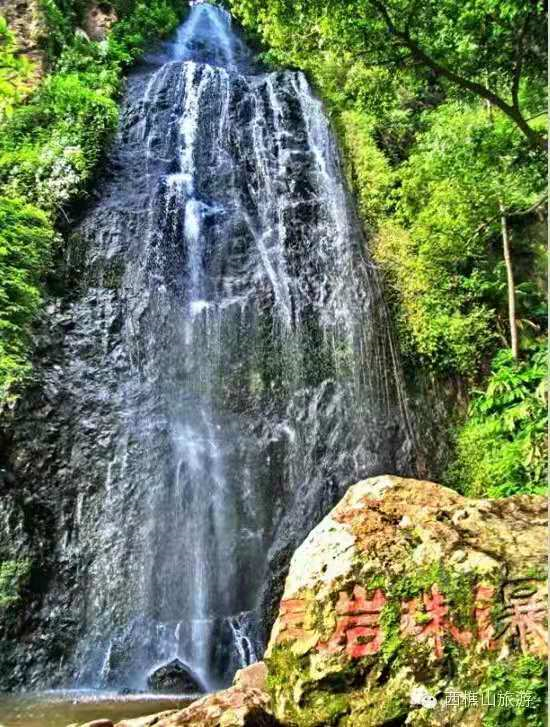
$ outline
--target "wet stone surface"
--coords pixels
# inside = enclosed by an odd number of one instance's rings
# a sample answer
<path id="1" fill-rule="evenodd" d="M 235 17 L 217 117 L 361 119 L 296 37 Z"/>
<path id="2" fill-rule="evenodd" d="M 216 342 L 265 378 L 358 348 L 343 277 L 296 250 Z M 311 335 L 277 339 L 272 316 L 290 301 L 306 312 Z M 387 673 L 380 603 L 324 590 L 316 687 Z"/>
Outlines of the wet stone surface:
<path id="1" fill-rule="evenodd" d="M 176 694 L 197 693 L 203 691 L 201 684 L 190 668 L 185 665 L 180 659 L 175 659 L 158 668 L 147 677 L 147 685 L 152 691 L 167 694 Z"/>

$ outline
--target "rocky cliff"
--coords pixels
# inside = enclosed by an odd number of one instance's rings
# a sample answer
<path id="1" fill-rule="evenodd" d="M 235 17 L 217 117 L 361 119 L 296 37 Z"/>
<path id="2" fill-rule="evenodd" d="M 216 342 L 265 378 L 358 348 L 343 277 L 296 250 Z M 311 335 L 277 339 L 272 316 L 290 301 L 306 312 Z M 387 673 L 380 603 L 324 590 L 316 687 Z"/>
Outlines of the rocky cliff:
<path id="1" fill-rule="evenodd" d="M 62 250 L 70 271 L 47 315 L 43 345 L 37 341 L 33 374 L 36 386 L 25 393 L 12 416 L 0 463 L 7 473 L 0 510 L 0 561 L 30 561 L 32 586 L 21 594 L 25 613 L 1 618 L 2 687 L 10 689 L 66 686 L 144 689 L 149 671 L 176 655 L 212 689 L 227 684 L 238 667 L 255 660 L 265 644 L 259 621 L 272 625 L 271 604 L 277 604 L 289 557 L 301 538 L 337 501 L 349 483 L 380 471 L 415 472 L 416 436 L 377 271 L 363 251 L 362 236 L 343 181 L 338 151 L 322 107 L 302 75 L 291 72 L 264 73 L 232 28 L 229 15 L 209 4 L 195 6 L 174 37 L 131 70 L 121 106 L 119 128 L 90 202 Z"/>

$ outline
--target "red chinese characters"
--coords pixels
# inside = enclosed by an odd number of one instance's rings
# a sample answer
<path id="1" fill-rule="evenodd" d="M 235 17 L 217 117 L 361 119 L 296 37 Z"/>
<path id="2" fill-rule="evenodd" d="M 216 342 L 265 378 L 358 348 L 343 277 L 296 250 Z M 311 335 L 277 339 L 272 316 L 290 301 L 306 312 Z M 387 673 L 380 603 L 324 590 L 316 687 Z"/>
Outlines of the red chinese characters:
<path id="1" fill-rule="evenodd" d="M 340 592 L 336 608 L 337 618 L 335 631 L 329 640 L 318 644 L 317 649 L 326 653 L 335 654 L 345 652 L 350 658 L 359 658 L 377 653 L 383 641 L 383 634 L 379 621 L 381 612 L 386 603 L 386 598 L 381 590 L 377 589 L 372 598 L 368 599 L 366 591 L 363 587 L 355 585 L 351 599 L 345 591 Z"/>
<path id="2" fill-rule="evenodd" d="M 430 593 L 423 594 L 422 602 L 417 598 L 402 604 L 401 630 L 403 635 L 414 636 L 420 640 L 427 639 L 432 640 L 434 652 L 437 658 L 443 658 L 443 638 L 447 632 L 462 646 L 466 646 L 472 641 L 472 633 L 468 631 L 460 631 L 448 618 L 449 609 L 443 596 L 439 591 L 438 586 L 433 584 Z M 421 616 L 423 622 L 419 622 Z"/>
<path id="3" fill-rule="evenodd" d="M 306 633 L 302 627 L 304 622 L 306 609 L 306 603 L 304 599 L 287 599 L 281 601 L 279 618 L 281 623 L 281 630 L 278 639 L 280 641 L 293 640 L 301 638 Z"/>
<path id="4" fill-rule="evenodd" d="M 491 586 L 485 586 L 480 584 L 476 587 L 474 605 L 474 617 L 477 627 L 477 635 L 481 648 L 492 650 L 496 648 L 496 643 L 493 638 L 495 634 L 495 630 L 491 618 L 491 612 L 495 589 Z"/>
<path id="5" fill-rule="evenodd" d="M 516 588 L 508 597 L 504 593 L 505 606 L 500 608 L 500 618 L 494 623 L 493 607 L 496 591 L 494 586 L 479 584 L 475 587 L 472 617 L 476 628 L 472 631 L 459 629 L 454 622 L 444 595 L 440 592 L 437 584 L 433 584 L 429 591 L 416 598 L 401 603 L 400 628 L 402 635 L 429 642 L 437 659 L 443 658 L 445 638 L 450 638 L 463 647 L 468 647 L 475 640 L 478 649 L 495 650 L 501 642 L 516 636 L 523 653 L 533 653 L 543 656 L 548 653 L 546 627 L 546 608 L 542 595 L 529 585 Z M 318 652 L 331 655 L 343 655 L 353 659 L 375 655 L 380 649 L 385 637 L 380 621 L 382 611 L 387 602 L 386 594 L 379 588 L 369 594 L 363 586 L 355 585 L 352 594 L 340 590 L 335 609 L 336 622 L 334 630 L 328 641 L 321 641 L 314 625 L 313 610 L 310 618 L 306 619 L 306 600 L 299 598 L 286 599 L 281 602 L 278 641 L 302 641 L 306 649 L 316 648 Z"/>
<path id="6" fill-rule="evenodd" d="M 505 629 L 518 634 L 521 648 L 523 653 L 533 653 L 545 657 L 548 653 L 547 631 L 544 624 L 547 612 L 545 604 L 538 594 L 536 593 L 526 598 L 515 599 L 506 607 L 504 619 Z"/>

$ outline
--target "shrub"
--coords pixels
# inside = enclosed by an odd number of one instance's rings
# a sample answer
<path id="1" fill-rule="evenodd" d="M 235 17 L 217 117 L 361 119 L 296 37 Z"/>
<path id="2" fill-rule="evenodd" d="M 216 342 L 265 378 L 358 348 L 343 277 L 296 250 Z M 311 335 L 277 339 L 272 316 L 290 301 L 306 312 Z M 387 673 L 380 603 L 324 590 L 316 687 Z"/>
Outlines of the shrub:
<path id="1" fill-rule="evenodd" d="M 16 602 L 19 598 L 19 590 L 24 580 L 29 574 L 31 566 L 31 562 L 27 559 L 23 560 L 12 560 L 0 562 L 0 608 L 4 608 Z"/>
<path id="2" fill-rule="evenodd" d="M 519 493 L 541 493 L 545 491 L 546 481 L 546 348 L 544 342 L 532 351 L 529 358 L 519 362 L 514 361 L 509 350 L 500 351 L 493 360 L 491 373 L 485 390 L 475 392 L 470 406 L 469 417 L 457 434 L 457 462 L 450 468 L 447 478 L 448 482 L 470 496 L 502 497 Z"/>
<path id="3" fill-rule="evenodd" d="M 19 200 L 0 197 L 0 400 L 6 395 L 10 385 L 28 371 L 26 354 L 31 322 L 39 309 L 42 299 L 40 283 L 49 262 L 55 234 L 47 216 L 40 210 Z"/>

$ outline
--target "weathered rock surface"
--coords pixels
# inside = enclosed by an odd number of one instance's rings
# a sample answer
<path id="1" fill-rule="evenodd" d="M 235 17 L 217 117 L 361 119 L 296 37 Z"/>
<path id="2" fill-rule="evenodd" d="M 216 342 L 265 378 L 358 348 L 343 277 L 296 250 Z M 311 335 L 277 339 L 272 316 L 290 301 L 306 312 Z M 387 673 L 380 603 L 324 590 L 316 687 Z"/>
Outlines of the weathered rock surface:
<path id="1" fill-rule="evenodd" d="M 112 26 L 117 20 L 117 14 L 114 8 L 110 5 L 105 3 L 91 2 L 84 15 L 83 29 L 90 40 L 101 41 L 107 37 L 108 33 Z"/>
<path id="2" fill-rule="evenodd" d="M 235 686 L 199 700 L 178 714 L 159 723 L 158 727 L 175 727 L 181 725 L 193 725 L 205 727 L 274 727 L 277 723 L 269 712 L 269 698 L 265 693 L 255 689 L 249 689 L 241 690 Z"/>
<path id="3" fill-rule="evenodd" d="M 156 669 L 147 679 L 147 685 L 152 691 L 170 694 L 189 693 L 195 693 L 204 691 L 202 686 L 197 678 L 187 666 L 180 659 L 176 658 L 170 662 Z"/>
<path id="4" fill-rule="evenodd" d="M 184 710 L 156 715 L 141 719 L 119 722 L 116 727 L 229 727 L 274 727 L 278 724 L 269 711 L 269 697 L 265 692 L 254 688 L 241 688 L 234 686 L 228 689 L 205 697 L 195 702 Z"/>
<path id="5" fill-rule="evenodd" d="M 178 710 L 168 710 L 153 715 L 125 720 L 116 724 L 116 727 L 152 727 L 157 725 L 161 722 L 165 722 L 174 715 L 178 714 Z"/>
<path id="6" fill-rule="evenodd" d="M 233 682 L 234 686 L 240 689 L 245 689 L 252 688 L 264 691 L 266 690 L 267 670 L 266 664 L 262 661 L 261 661 L 241 669 L 236 672 Z"/>
<path id="7" fill-rule="evenodd" d="M 479 725 L 486 707 L 482 706 L 484 691 L 494 689 L 493 670 L 504 667 L 508 679 L 520 668 L 546 656 L 546 502 L 543 497 L 518 496 L 502 500 L 473 500 L 433 483 L 381 475 L 351 487 L 341 502 L 311 533 L 293 557 L 279 611 L 266 655 L 269 674 L 267 682 L 275 716 L 286 725 L 365 727 L 390 724 L 433 725 Z M 477 693 L 477 705 L 448 697 L 456 693 Z"/>
<path id="8" fill-rule="evenodd" d="M 183 710 L 170 710 L 149 716 L 125 720 L 117 723 L 116 727 L 176 727 L 180 726 L 201 727 L 277 727 L 278 723 L 270 713 L 270 697 L 265 693 L 267 669 L 263 661 L 237 671 L 232 688 L 205 697 L 194 702 Z M 104 721 L 106 727 L 113 724 L 107 720 L 99 720 L 96 727 L 102 727 Z M 96 723 L 92 724 L 80 725 L 80 727 L 95 727 Z M 68 727 L 78 727 L 76 724 Z"/>

